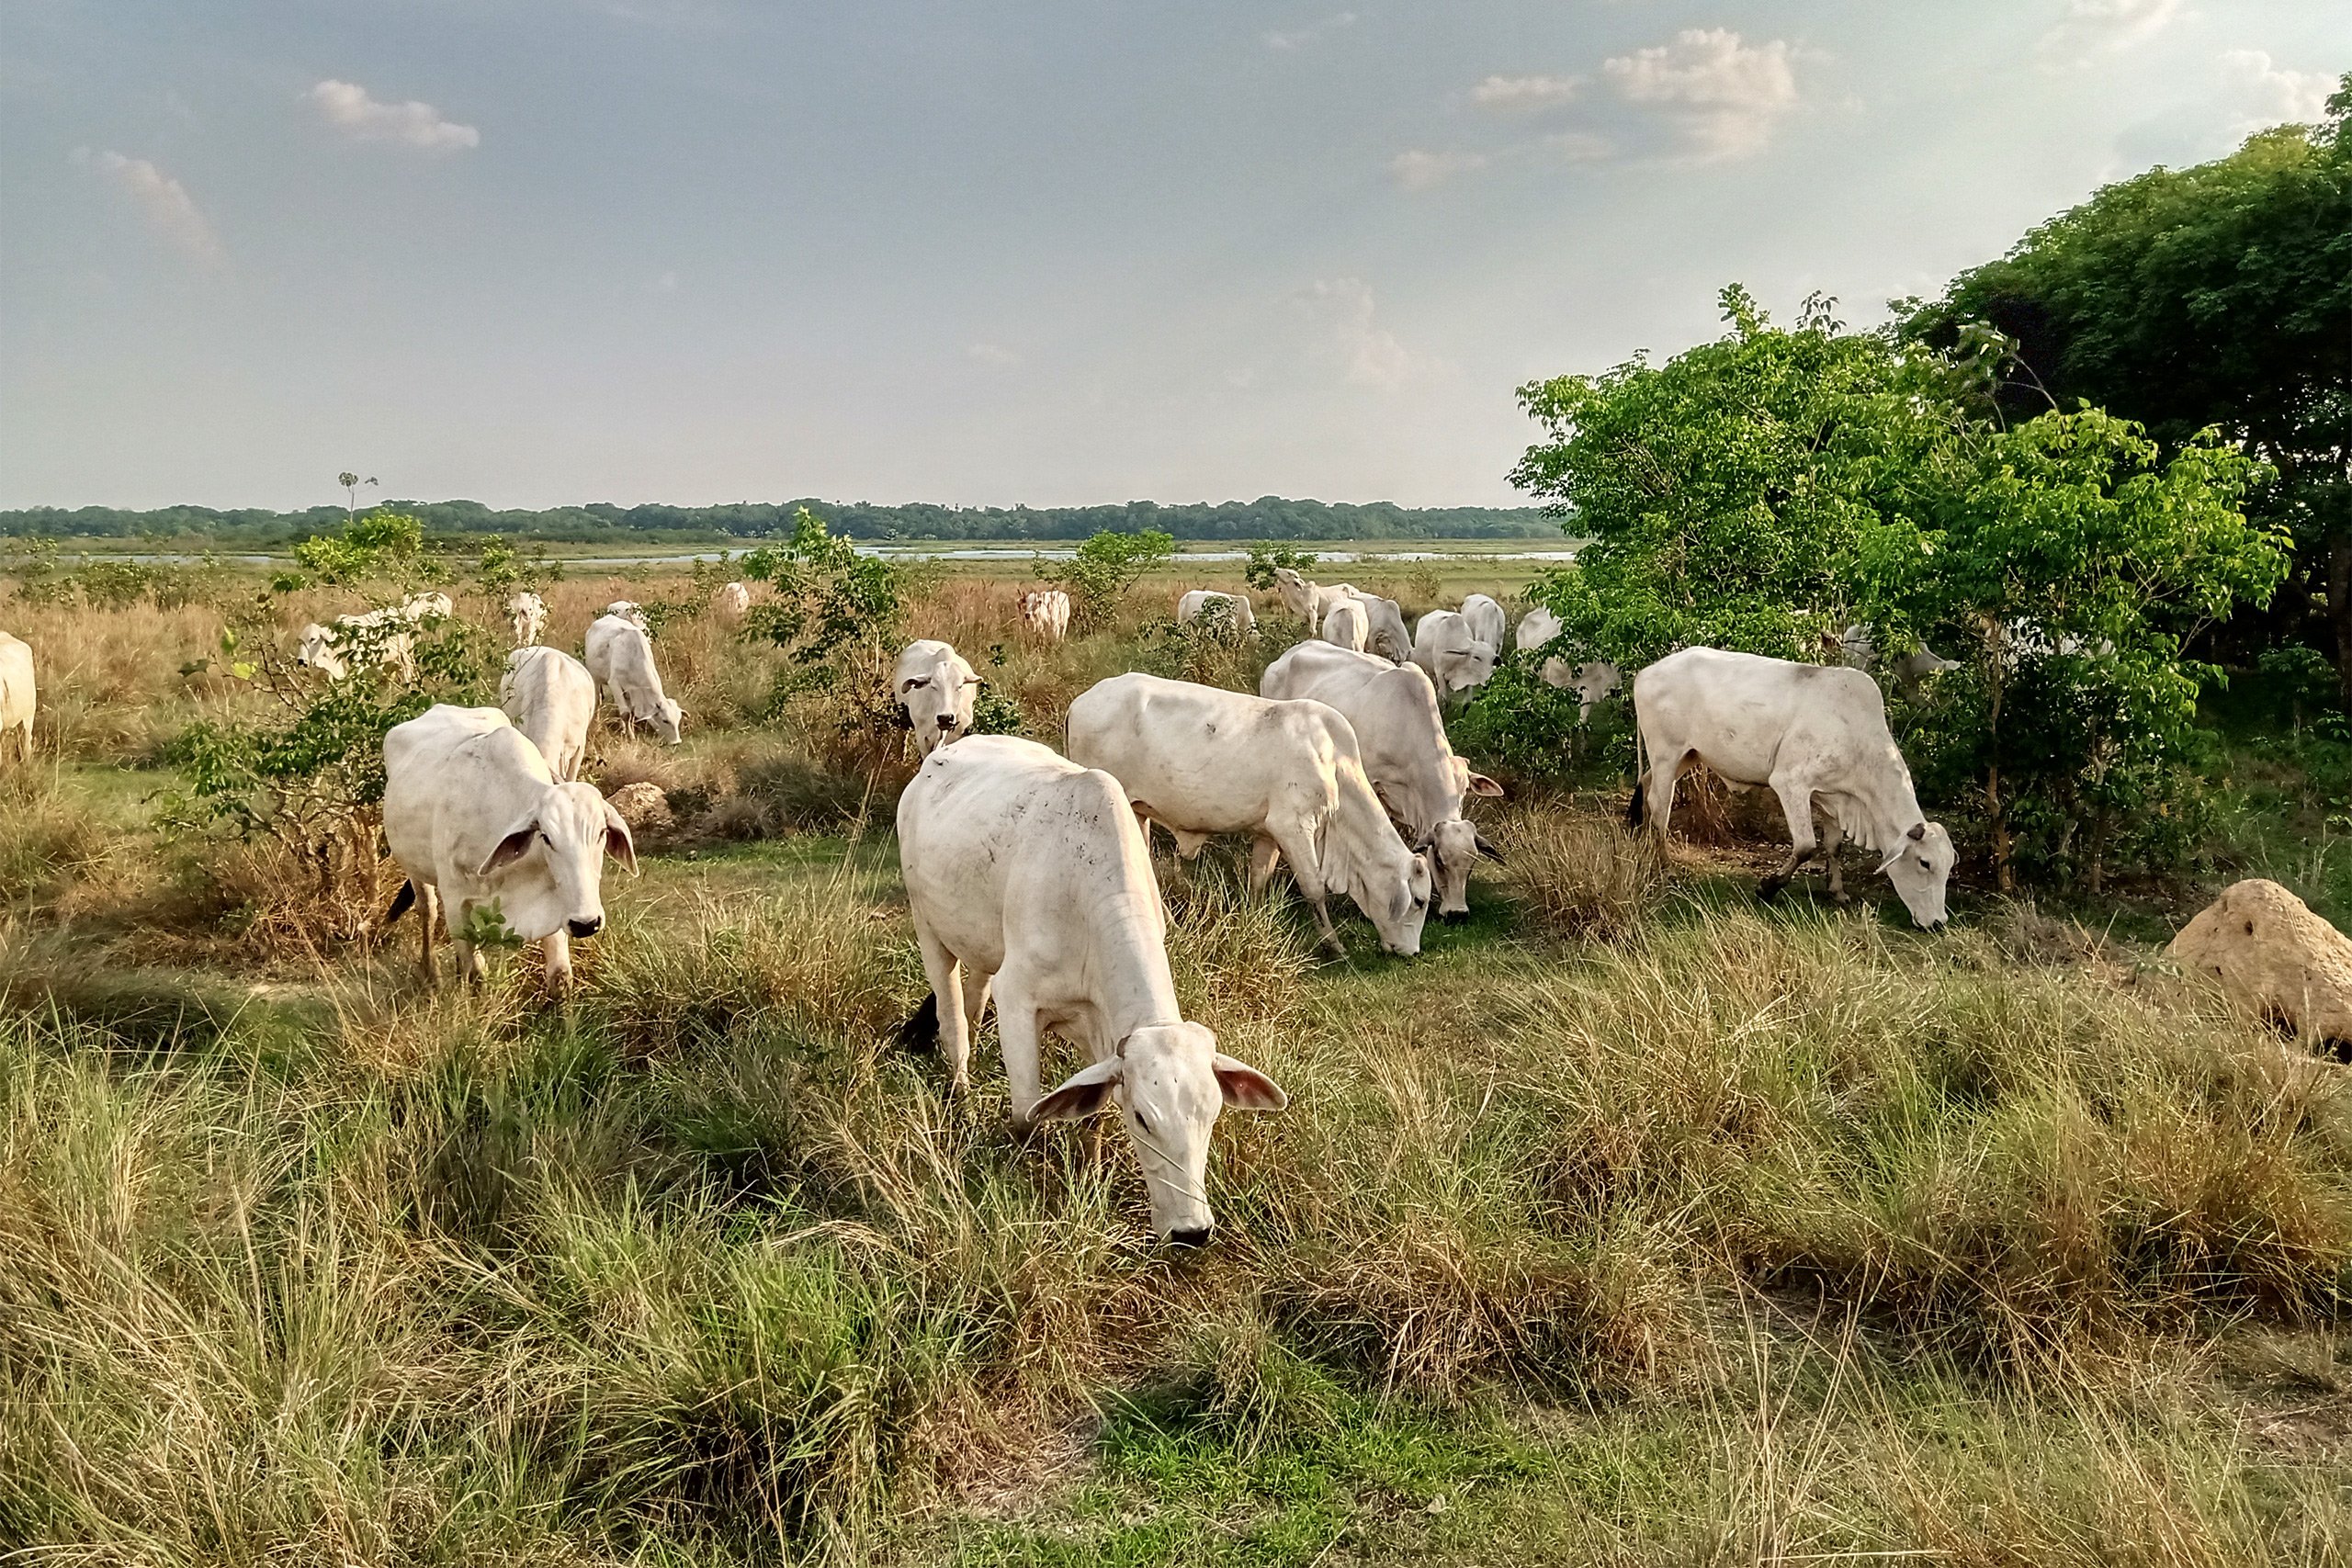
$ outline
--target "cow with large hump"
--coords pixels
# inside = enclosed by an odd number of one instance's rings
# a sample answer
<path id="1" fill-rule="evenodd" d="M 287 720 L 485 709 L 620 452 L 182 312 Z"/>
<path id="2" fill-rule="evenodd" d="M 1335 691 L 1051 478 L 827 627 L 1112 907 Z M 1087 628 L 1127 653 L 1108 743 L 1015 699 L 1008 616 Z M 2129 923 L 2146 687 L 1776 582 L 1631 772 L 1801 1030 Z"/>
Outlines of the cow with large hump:
<path id="1" fill-rule="evenodd" d="M 584 637 L 584 666 L 611 702 L 625 733 L 633 733 L 636 724 L 649 724 L 669 745 L 680 745 L 684 710 L 665 693 L 644 625 L 628 615 L 609 612 L 591 624 Z"/>
<path id="2" fill-rule="evenodd" d="M 1336 600 L 1325 613 L 1320 628 L 1320 639 L 1328 644 L 1362 653 L 1366 648 L 1369 627 L 1362 601 L 1351 596 Z"/>
<path id="3" fill-rule="evenodd" d="M 1180 598 L 1176 612 L 1176 622 L 1180 626 L 1190 626 L 1205 615 L 1221 615 L 1232 634 L 1246 637 L 1254 630 L 1255 614 L 1247 595 L 1213 590 L 1197 589 L 1187 592 Z"/>
<path id="4" fill-rule="evenodd" d="M 893 695 L 907 716 L 919 754 L 927 758 L 933 750 L 971 732 L 976 695 L 981 682 L 974 670 L 949 643 L 934 639 L 917 639 L 903 649 L 893 671 Z"/>
<path id="5" fill-rule="evenodd" d="M 1182 1246 L 1205 1244 L 1215 1224 L 1204 1180 L 1215 1122 L 1223 1108 L 1281 1111 L 1287 1097 L 1267 1075 L 1219 1051 L 1213 1032 L 1182 1017 L 1168 963 L 1164 913 L 1141 829 L 1119 781 L 1023 739 L 980 735 L 933 752 L 900 798 L 897 815 L 903 877 L 931 996 L 901 1034 L 910 1043 L 938 1039 L 958 1090 L 968 1086 L 969 1038 L 992 991 L 1015 1125 L 1115 1110 L 1146 1178 L 1155 1236 Z M 1050 1031 L 1080 1046 L 1091 1063 L 1049 1093 L 1040 1092 L 1039 1040 Z"/>
<path id="6" fill-rule="evenodd" d="M 1503 789 L 1451 750 L 1433 684 L 1418 665 L 1392 665 L 1377 656 L 1310 641 L 1297 645 L 1269 667 L 1261 682 L 1261 695 L 1277 699 L 1310 698 L 1332 706 L 1347 719 L 1356 737 L 1364 769 L 1382 805 L 1398 824 L 1408 845 L 1432 852 L 1441 918 L 1467 915 L 1466 894 L 1472 864 L 1481 856 L 1499 862 L 1503 856 L 1461 814 L 1464 795 L 1500 796 Z"/>
<path id="7" fill-rule="evenodd" d="M 500 708 L 539 750 L 557 781 L 576 781 L 596 711 L 597 683 L 585 666 L 558 649 L 526 645 L 511 651 L 500 687 Z"/>
<path id="8" fill-rule="evenodd" d="M 1908 770 L 1886 723 L 1884 700 L 1875 682 L 1861 671 L 1695 647 L 1670 655 L 1637 673 L 1633 683 L 1636 721 L 1646 768 L 1637 782 L 1627 818 L 1634 828 L 1651 821 L 1662 836 L 1669 820 L 1678 778 L 1690 765 L 1702 764 L 1734 786 L 1771 788 L 1782 807 L 1793 842 L 1788 861 L 1758 888 L 1770 899 L 1816 853 L 1815 807 L 1822 807 L 1827 828 L 1818 843 L 1835 897 L 1845 897 L 1836 851 L 1845 837 L 1885 856 L 1876 869 L 1887 875 L 1917 925 L 1933 930 L 1947 919 L 1946 890 L 1956 852 L 1947 829 L 1923 817 Z"/>
<path id="9" fill-rule="evenodd" d="M 1433 884 L 1429 860 L 1407 849 L 1381 807 L 1363 769 L 1354 733 L 1338 711 L 1315 701 L 1282 701 L 1136 672 L 1102 681 L 1073 701 L 1068 717 L 1068 751 L 1072 761 L 1108 772 L 1119 780 L 1138 818 L 1168 828 L 1184 858 L 1193 858 L 1214 833 L 1242 832 L 1251 835 L 1250 888 L 1260 894 L 1278 863 L 1286 858 L 1328 949 L 1345 953 L 1325 906 L 1329 893 L 1344 893 L 1373 921 L 1385 949 L 1402 957 L 1418 954 Z"/>
<path id="10" fill-rule="evenodd" d="M 592 784 L 556 781 L 542 754 L 499 709 L 437 705 L 386 733 L 383 829 L 387 846 L 408 877 L 387 917 L 387 924 L 415 904 L 422 926 L 421 967 L 428 982 L 437 978 L 434 926 L 445 922 L 463 977 L 477 982 L 483 976 L 483 959 L 469 935 L 479 911 L 493 910 L 512 936 L 542 944 L 547 983 L 560 992 L 571 984 L 570 941 L 594 936 L 603 927 L 602 861 L 609 853 L 636 873 L 633 841 L 627 824 Z"/>
<path id="11" fill-rule="evenodd" d="M 1312 631 L 1319 630 L 1331 606 L 1340 600 L 1356 597 L 1359 592 L 1351 584 L 1318 585 L 1291 568 L 1277 568 L 1274 572 L 1274 585 L 1278 596 L 1290 615 L 1305 623 Z"/>
<path id="12" fill-rule="evenodd" d="M 1475 637 L 1467 617 L 1459 612 L 1438 610 L 1424 615 L 1415 627 L 1412 661 L 1429 675 L 1442 701 L 1476 689 L 1492 678 L 1498 645 Z"/>
<path id="13" fill-rule="evenodd" d="M 1499 652 L 1503 649 L 1508 618 L 1501 604 L 1490 595 L 1474 592 L 1465 596 L 1458 612 L 1468 625 L 1472 637 L 1489 645 Z"/>
<path id="14" fill-rule="evenodd" d="M 5 746 L 12 737 L 17 740 L 20 761 L 29 761 L 33 752 L 33 730 L 37 695 L 30 646 L 12 635 L 0 631 L 0 746 Z"/>

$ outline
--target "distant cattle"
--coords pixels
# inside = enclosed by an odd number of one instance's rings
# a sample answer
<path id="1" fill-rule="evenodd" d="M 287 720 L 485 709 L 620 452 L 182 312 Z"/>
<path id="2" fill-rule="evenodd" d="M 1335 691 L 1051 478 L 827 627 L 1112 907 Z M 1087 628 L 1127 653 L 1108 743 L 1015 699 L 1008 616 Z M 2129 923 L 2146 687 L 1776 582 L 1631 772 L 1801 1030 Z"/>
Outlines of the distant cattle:
<path id="1" fill-rule="evenodd" d="M 13 737 L 21 761 L 28 761 L 33 752 L 33 731 L 37 695 L 33 662 L 29 645 L 9 634 L 0 631 L 0 748 L 5 748 Z"/>
<path id="2" fill-rule="evenodd" d="M 729 581 L 717 590 L 713 599 L 713 611 L 722 623 L 729 625 L 740 623 L 748 612 L 751 604 L 750 591 L 741 581 Z"/>
<path id="3" fill-rule="evenodd" d="M 1351 584 L 1317 585 L 1290 568 L 1277 568 L 1274 572 L 1274 584 L 1278 596 L 1290 615 L 1305 623 L 1312 632 L 1319 630 L 1332 604 L 1340 600 L 1355 597 L 1358 592 Z"/>
<path id="4" fill-rule="evenodd" d="M 684 709 L 665 694 L 645 628 L 621 615 L 607 613 L 590 625 L 585 637 L 584 665 L 611 703 L 624 733 L 632 733 L 637 723 L 650 724 L 671 746 L 681 743 Z"/>
<path id="5" fill-rule="evenodd" d="M 637 602 L 621 600 L 609 603 L 604 609 L 603 615 L 621 619 L 650 636 L 650 622 L 642 606 Z"/>
<path id="6" fill-rule="evenodd" d="M 1368 635 L 1368 624 L 1363 602 L 1351 596 L 1337 599 L 1325 613 L 1320 629 L 1320 640 L 1358 653 L 1364 652 Z"/>
<path id="7" fill-rule="evenodd" d="M 537 644 L 544 631 L 548 614 L 548 608 L 541 595 L 528 591 L 519 591 L 510 596 L 504 606 L 515 647 L 526 647 Z"/>
<path id="8" fill-rule="evenodd" d="M 1254 630 L 1254 610 L 1247 595 L 1211 590 L 1193 590 L 1183 594 L 1177 603 L 1176 620 L 1179 626 L 1191 626 L 1204 615 L 1221 611 L 1227 625 L 1235 635 L 1247 636 Z"/>
<path id="9" fill-rule="evenodd" d="M 983 735 L 934 751 L 901 796 L 897 815 L 904 883 L 931 996 L 901 1035 L 911 1042 L 938 1039 L 958 1089 L 967 1085 L 969 1045 L 992 987 L 1013 1120 L 1018 1126 L 1114 1109 L 1143 1170 L 1156 1236 L 1182 1245 L 1205 1244 L 1215 1224 L 1204 1182 L 1215 1122 L 1223 1108 L 1280 1111 L 1286 1096 L 1265 1074 L 1218 1051 L 1213 1032 L 1182 1015 L 1167 958 L 1164 912 L 1142 832 L 1119 781 L 1023 739 Z M 1039 1041 L 1049 1031 L 1078 1043 L 1091 1063 L 1049 1093 L 1040 1094 Z"/>
<path id="10" fill-rule="evenodd" d="M 975 698 L 981 682 L 972 667 L 947 642 L 921 638 L 908 645 L 897 661 L 893 677 L 893 696 L 906 713 L 919 754 L 926 757 L 935 749 L 971 732 Z"/>
<path id="11" fill-rule="evenodd" d="M 1468 625 L 1472 637 L 1489 645 L 1498 652 L 1504 648 L 1508 619 L 1501 604 L 1489 595 L 1473 592 L 1464 599 L 1459 613 Z"/>
<path id="12" fill-rule="evenodd" d="M 597 682 L 584 665 L 558 649 L 526 645 L 510 653 L 500 687 L 500 706 L 519 730 L 537 747 L 557 781 L 576 781 L 596 710 Z"/>
<path id="13" fill-rule="evenodd" d="M 1345 952 L 1325 908 L 1328 893 L 1345 894 L 1372 920 L 1385 949 L 1403 957 L 1418 953 L 1432 888 L 1430 862 L 1408 850 L 1385 814 L 1362 765 L 1355 736 L 1343 716 L 1320 702 L 1277 700 L 1141 673 L 1127 673 L 1102 682 L 1076 698 L 1069 712 L 1068 750 L 1072 761 L 1107 771 L 1119 780 L 1138 817 L 1159 823 L 1174 835 L 1180 854 L 1189 859 L 1216 832 L 1251 834 L 1250 887 L 1261 892 L 1277 863 L 1285 857 L 1328 947 Z"/>
<path id="14" fill-rule="evenodd" d="M 411 592 L 404 599 L 400 608 L 401 617 L 415 624 L 446 619 L 454 614 L 454 606 L 447 594 L 437 591 Z"/>
<path id="15" fill-rule="evenodd" d="M 1634 680 L 1634 708 L 1646 769 L 1636 784 L 1628 822 L 1667 828 L 1679 773 L 1699 762 L 1733 785 L 1771 787 L 1784 810 L 1793 844 L 1787 862 L 1759 890 L 1770 898 L 1817 852 L 1813 811 L 1822 807 L 1828 828 L 1819 845 L 1834 896 L 1844 897 L 1837 850 L 1844 836 L 1884 855 L 1880 864 L 1918 926 L 1933 928 L 1946 921 L 1946 886 L 1956 854 L 1946 829 L 1923 818 L 1909 773 L 1886 724 L 1883 697 L 1873 681 L 1860 671 L 1696 647 L 1683 649 L 1642 671 Z"/>
<path id="16" fill-rule="evenodd" d="M 1889 668 L 1899 692 L 1908 700 L 1917 702 L 1925 694 L 1925 682 L 1930 676 L 1960 667 L 1959 661 L 1944 659 L 1922 644 L 1913 651 L 1894 660 Z M 1876 636 L 1869 626 L 1858 623 L 1847 626 L 1840 637 L 1838 648 L 1841 662 L 1849 668 L 1873 672 L 1878 661 Z"/>
<path id="17" fill-rule="evenodd" d="M 1590 660 L 1576 664 L 1559 654 L 1546 655 L 1537 671 L 1540 680 L 1555 689 L 1577 691 L 1579 697 L 1578 723 L 1588 722 L 1594 706 L 1619 689 L 1623 680 L 1619 665 L 1608 660 Z M 1521 653 L 1539 650 L 1559 639 L 1565 628 L 1555 613 L 1539 604 L 1521 618 L 1514 634 L 1515 646 Z"/>
<path id="18" fill-rule="evenodd" d="M 1072 606 L 1068 592 L 1057 589 L 1036 589 L 1023 592 L 1017 602 L 1017 614 L 1023 627 L 1046 640 L 1057 641 L 1066 637 Z"/>
<path id="19" fill-rule="evenodd" d="M 570 986 L 570 940 L 594 936 L 605 923 L 601 889 L 602 860 L 608 852 L 635 873 L 634 846 L 627 825 L 592 784 L 557 782 L 539 750 L 497 709 L 439 705 L 388 731 L 384 742 L 386 778 L 382 819 L 386 844 L 408 876 L 387 918 L 388 923 L 415 904 L 422 926 L 421 965 L 428 980 L 435 977 L 435 924 L 445 923 L 463 977 L 478 981 L 484 968 L 474 939 L 481 917 L 491 913 L 508 936 L 542 943 L 547 983 L 559 992 Z"/>
<path id="20" fill-rule="evenodd" d="M 414 677 L 414 628 L 419 618 L 407 615 L 401 607 L 388 607 L 367 613 L 337 616 L 332 626 L 311 623 L 302 627 L 298 637 L 296 658 L 298 664 L 319 671 L 332 682 L 341 682 L 358 670 L 398 670 L 405 679 Z"/>
<path id="21" fill-rule="evenodd" d="M 1394 666 L 1373 655 L 1311 641 L 1297 645 L 1271 665 L 1261 681 L 1261 694 L 1273 699 L 1310 698 L 1328 704 L 1347 718 L 1356 737 L 1364 769 L 1385 810 L 1398 824 L 1408 845 L 1433 852 L 1441 916 L 1467 914 L 1466 893 L 1472 863 L 1481 856 L 1500 862 L 1501 854 L 1461 814 L 1465 795 L 1501 796 L 1501 786 L 1471 769 L 1449 746 L 1433 683 L 1417 665 Z"/>
<path id="22" fill-rule="evenodd" d="M 1466 616 L 1457 612 L 1442 610 L 1427 613 L 1415 626 L 1412 661 L 1428 674 L 1442 700 L 1475 690 L 1491 679 L 1497 656 L 1497 644 L 1475 637 Z"/>

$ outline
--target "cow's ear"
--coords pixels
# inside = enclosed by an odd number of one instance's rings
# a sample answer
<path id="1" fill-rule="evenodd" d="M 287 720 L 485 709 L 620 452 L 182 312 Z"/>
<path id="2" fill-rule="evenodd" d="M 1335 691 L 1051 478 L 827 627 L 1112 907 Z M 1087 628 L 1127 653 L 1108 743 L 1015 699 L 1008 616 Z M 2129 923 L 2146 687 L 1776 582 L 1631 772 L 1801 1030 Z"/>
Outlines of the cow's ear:
<path id="1" fill-rule="evenodd" d="M 1927 823 L 1923 820 L 1914 825 L 1908 831 L 1905 837 L 1914 841 L 1920 841 L 1924 840 Z"/>
<path id="2" fill-rule="evenodd" d="M 1269 1076 L 1231 1056 L 1217 1052 L 1213 1058 L 1213 1070 L 1221 1089 L 1225 1107 L 1235 1110 L 1273 1111 L 1283 1111 L 1289 1103 L 1287 1095 Z"/>
<path id="3" fill-rule="evenodd" d="M 931 679 L 928 675 L 910 677 L 901 682 L 899 689 L 902 694 L 910 691 L 926 686 L 930 683 Z"/>
<path id="4" fill-rule="evenodd" d="M 1124 1076 L 1124 1060 L 1116 1057 L 1083 1068 L 1038 1100 L 1031 1111 L 1031 1121 L 1081 1120 L 1101 1111 L 1108 1104 L 1113 1089 Z"/>
<path id="5" fill-rule="evenodd" d="M 535 816 L 504 835 L 481 863 L 477 874 L 485 877 L 516 863 L 527 853 L 533 840 L 539 830 L 539 825 Z"/>
<path id="6" fill-rule="evenodd" d="M 617 860 L 635 877 L 639 870 L 631 832 L 626 821 L 607 800 L 605 804 L 605 851 Z"/>
<path id="7" fill-rule="evenodd" d="M 1467 774 L 1467 788 L 1469 793 L 1483 796 L 1500 798 L 1507 793 L 1498 783 L 1481 773 L 1472 772 Z"/>
<path id="8" fill-rule="evenodd" d="M 1507 863 L 1505 855 L 1482 833 L 1475 833 L 1476 849 L 1479 854 L 1498 863 Z"/>

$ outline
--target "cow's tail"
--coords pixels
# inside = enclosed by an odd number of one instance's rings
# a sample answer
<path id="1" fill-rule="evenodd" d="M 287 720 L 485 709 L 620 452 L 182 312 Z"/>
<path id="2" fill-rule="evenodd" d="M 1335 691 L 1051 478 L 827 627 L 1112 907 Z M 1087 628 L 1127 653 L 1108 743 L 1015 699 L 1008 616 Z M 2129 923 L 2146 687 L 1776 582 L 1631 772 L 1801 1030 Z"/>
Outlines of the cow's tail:
<path id="1" fill-rule="evenodd" d="M 919 1009 L 899 1027 L 894 1041 L 900 1049 L 919 1054 L 932 1054 L 937 1052 L 940 1036 L 940 1024 L 936 992 L 926 994 Z"/>
<path id="2" fill-rule="evenodd" d="M 416 898 L 415 888 L 413 881 L 404 881 L 395 897 L 390 908 L 384 918 L 382 924 L 388 927 L 412 908 Z"/>

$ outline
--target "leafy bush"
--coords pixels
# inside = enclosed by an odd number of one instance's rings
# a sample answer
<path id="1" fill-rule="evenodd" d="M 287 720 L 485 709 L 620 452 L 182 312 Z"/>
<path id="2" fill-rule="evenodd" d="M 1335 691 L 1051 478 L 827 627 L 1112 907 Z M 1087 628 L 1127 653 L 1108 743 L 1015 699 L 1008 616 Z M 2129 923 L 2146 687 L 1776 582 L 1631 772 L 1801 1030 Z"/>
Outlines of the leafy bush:
<path id="1" fill-rule="evenodd" d="M 846 679 L 873 679 L 902 637 L 904 611 L 903 581 L 899 568 L 887 559 L 859 554 L 849 538 L 831 536 L 822 519 L 804 507 L 797 513 L 790 539 L 747 552 L 740 563 L 744 577 L 772 584 L 775 595 L 751 611 L 746 628 L 786 650 L 796 669 L 787 675 L 788 688 L 801 690 L 829 685 Z"/>
<path id="2" fill-rule="evenodd" d="M 1270 544 L 1250 544 L 1248 547 L 1248 562 L 1244 569 L 1244 579 L 1252 589 L 1271 592 L 1275 587 L 1277 569 L 1288 569 L 1306 577 L 1321 558 L 1317 552 Z"/>
<path id="3" fill-rule="evenodd" d="M 1064 588 L 1071 596 L 1071 620 L 1074 630 L 1095 630 L 1108 625 L 1124 595 L 1147 570 L 1173 555 L 1175 543 L 1170 536 L 1151 529 L 1135 533 L 1098 532 L 1080 543 L 1069 561 L 1038 564 L 1037 575 Z"/>

